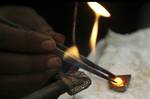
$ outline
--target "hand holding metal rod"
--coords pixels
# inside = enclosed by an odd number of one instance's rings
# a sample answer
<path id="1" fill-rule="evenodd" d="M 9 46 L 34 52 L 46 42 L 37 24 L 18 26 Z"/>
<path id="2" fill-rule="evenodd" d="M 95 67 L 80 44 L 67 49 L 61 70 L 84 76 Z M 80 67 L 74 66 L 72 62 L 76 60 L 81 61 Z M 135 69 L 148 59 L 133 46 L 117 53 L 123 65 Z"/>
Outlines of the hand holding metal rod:
<path id="1" fill-rule="evenodd" d="M 107 80 L 111 81 L 115 82 L 110 78 L 115 77 L 115 75 L 107 70 L 106 70 L 103 68 L 93 63 L 84 57 L 85 56 L 80 55 L 81 59 L 78 59 L 74 57 L 70 54 L 70 58 L 66 59 L 68 60 L 63 60 L 70 64 L 74 66 L 76 66 L 80 68 L 85 69 L 85 70 L 94 74 Z M 8 25 L 13 27 L 16 28 L 22 28 L 21 26 L 1 16 L 0 17 L 0 22 L 1 22 Z M 63 58 L 65 50 L 68 48 L 63 45 L 60 45 L 60 44 L 56 46 L 55 53 L 61 57 Z"/>

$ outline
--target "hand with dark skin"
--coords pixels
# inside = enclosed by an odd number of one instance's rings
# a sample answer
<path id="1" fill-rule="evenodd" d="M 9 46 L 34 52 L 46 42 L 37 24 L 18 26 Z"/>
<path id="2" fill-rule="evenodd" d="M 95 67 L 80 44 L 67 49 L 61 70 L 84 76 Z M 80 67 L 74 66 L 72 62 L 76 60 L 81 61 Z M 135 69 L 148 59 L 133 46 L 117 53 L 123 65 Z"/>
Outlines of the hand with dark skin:
<path id="1" fill-rule="evenodd" d="M 55 76 L 55 73 L 58 71 L 61 64 L 61 59 L 53 53 L 53 51 L 56 47 L 56 43 L 63 43 L 65 38 L 62 34 L 57 33 L 48 25 L 44 19 L 40 16 L 31 8 L 20 6 L 5 6 L 0 8 L 0 16 L 2 16 L 20 25 L 23 29 L 18 28 L 18 29 L 2 23 L 0 23 L 0 97 L 3 99 L 20 99 L 20 98 L 25 96 L 42 87 L 52 76 Z"/>

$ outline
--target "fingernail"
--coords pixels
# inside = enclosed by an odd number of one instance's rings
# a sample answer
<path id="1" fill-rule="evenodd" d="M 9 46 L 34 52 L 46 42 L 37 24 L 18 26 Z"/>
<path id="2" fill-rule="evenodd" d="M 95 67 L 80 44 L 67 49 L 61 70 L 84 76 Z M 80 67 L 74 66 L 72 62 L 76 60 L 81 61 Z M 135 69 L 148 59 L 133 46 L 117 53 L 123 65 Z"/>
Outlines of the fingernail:
<path id="1" fill-rule="evenodd" d="M 54 57 L 48 60 L 48 67 L 53 68 L 57 68 L 61 66 L 61 59 L 58 57 Z"/>
<path id="2" fill-rule="evenodd" d="M 43 49 L 49 50 L 53 50 L 56 46 L 55 41 L 53 40 L 45 40 L 44 43 L 43 41 L 41 45 Z"/>

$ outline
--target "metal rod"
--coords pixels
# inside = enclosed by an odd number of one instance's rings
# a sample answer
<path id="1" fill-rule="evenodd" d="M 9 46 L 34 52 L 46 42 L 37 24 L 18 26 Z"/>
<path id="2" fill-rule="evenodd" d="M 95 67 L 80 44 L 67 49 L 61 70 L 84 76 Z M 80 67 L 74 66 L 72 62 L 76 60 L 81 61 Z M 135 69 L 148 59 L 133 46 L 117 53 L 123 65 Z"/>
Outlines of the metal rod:
<path id="1" fill-rule="evenodd" d="M 22 26 L 15 23 L 2 16 L 0 16 L 0 22 L 4 24 L 6 24 L 15 28 L 24 28 Z"/>
<path id="2" fill-rule="evenodd" d="M 77 18 L 78 8 L 78 2 L 76 2 L 75 5 L 74 9 L 73 22 L 73 31 L 72 29 L 73 35 L 73 43 L 76 44 L 76 34 L 75 36 L 76 32 L 76 26 L 77 20 L 76 22 Z"/>
<path id="3" fill-rule="evenodd" d="M 115 75 L 107 70 L 97 65 L 90 61 L 86 58 L 83 56 L 81 56 L 81 60 L 94 68 L 100 70 L 102 72 L 107 74 L 112 77 L 115 77 Z"/>
<path id="4" fill-rule="evenodd" d="M 100 72 L 96 69 L 90 66 L 79 59 L 76 58 L 70 54 L 69 55 L 67 59 L 64 59 L 64 61 L 72 65 L 72 66 L 79 67 L 85 70 L 94 74 L 107 80 L 115 82 L 108 76 L 107 76 Z M 64 51 L 60 49 L 57 47 L 56 48 L 55 53 L 59 56 L 63 58 L 64 54 Z"/>
<path id="5" fill-rule="evenodd" d="M 38 90 L 37 90 L 34 92 L 25 97 L 24 97 L 20 99 L 58 99 L 59 96 L 64 93 L 68 91 L 68 87 L 64 84 L 65 83 L 60 80 L 59 80 L 55 82 L 50 85 L 48 85 Z"/>
<path id="6" fill-rule="evenodd" d="M 115 77 L 115 74 L 114 74 L 109 71 L 105 69 L 100 66 L 97 65 L 86 58 L 84 56 L 80 55 L 80 58 L 83 62 L 96 69 L 103 73 L 105 73 L 112 77 Z M 68 48 L 63 45 L 59 45 L 61 44 L 57 45 L 57 47 L 65 51 L 65 50 Z"/>

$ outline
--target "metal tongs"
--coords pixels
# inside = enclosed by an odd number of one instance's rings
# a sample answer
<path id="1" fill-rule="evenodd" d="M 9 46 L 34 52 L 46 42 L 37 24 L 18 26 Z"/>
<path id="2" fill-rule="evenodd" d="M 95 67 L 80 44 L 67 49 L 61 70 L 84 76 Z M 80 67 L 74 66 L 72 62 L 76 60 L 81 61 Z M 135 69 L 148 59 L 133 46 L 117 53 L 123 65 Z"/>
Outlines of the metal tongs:
<path id="1" fill-rule="evenodd" d="M 57 44 L 57 46 L 55 50 L 54 50 L 57 55 L 61 57 L 62 57 L 63 60 L 64 61 L 75 67 L 78 67 L 83 69 L 94 74 L 107 80 L 115 82 L 116 81 L 114 81 L 110 78 L 114 78 L 115 76 L 116 75 L 107 70 L 97 65 L 86 58 L 84 56 L 80 55 L 80 58 L 77 58 L 70 53 L 68 53 L 69 55 L 67 59 L 65 59 L 63 58 L 64 56 L 65 50 L 67 50 L 67 47 L 63 46 L 65 45 Z"/>

